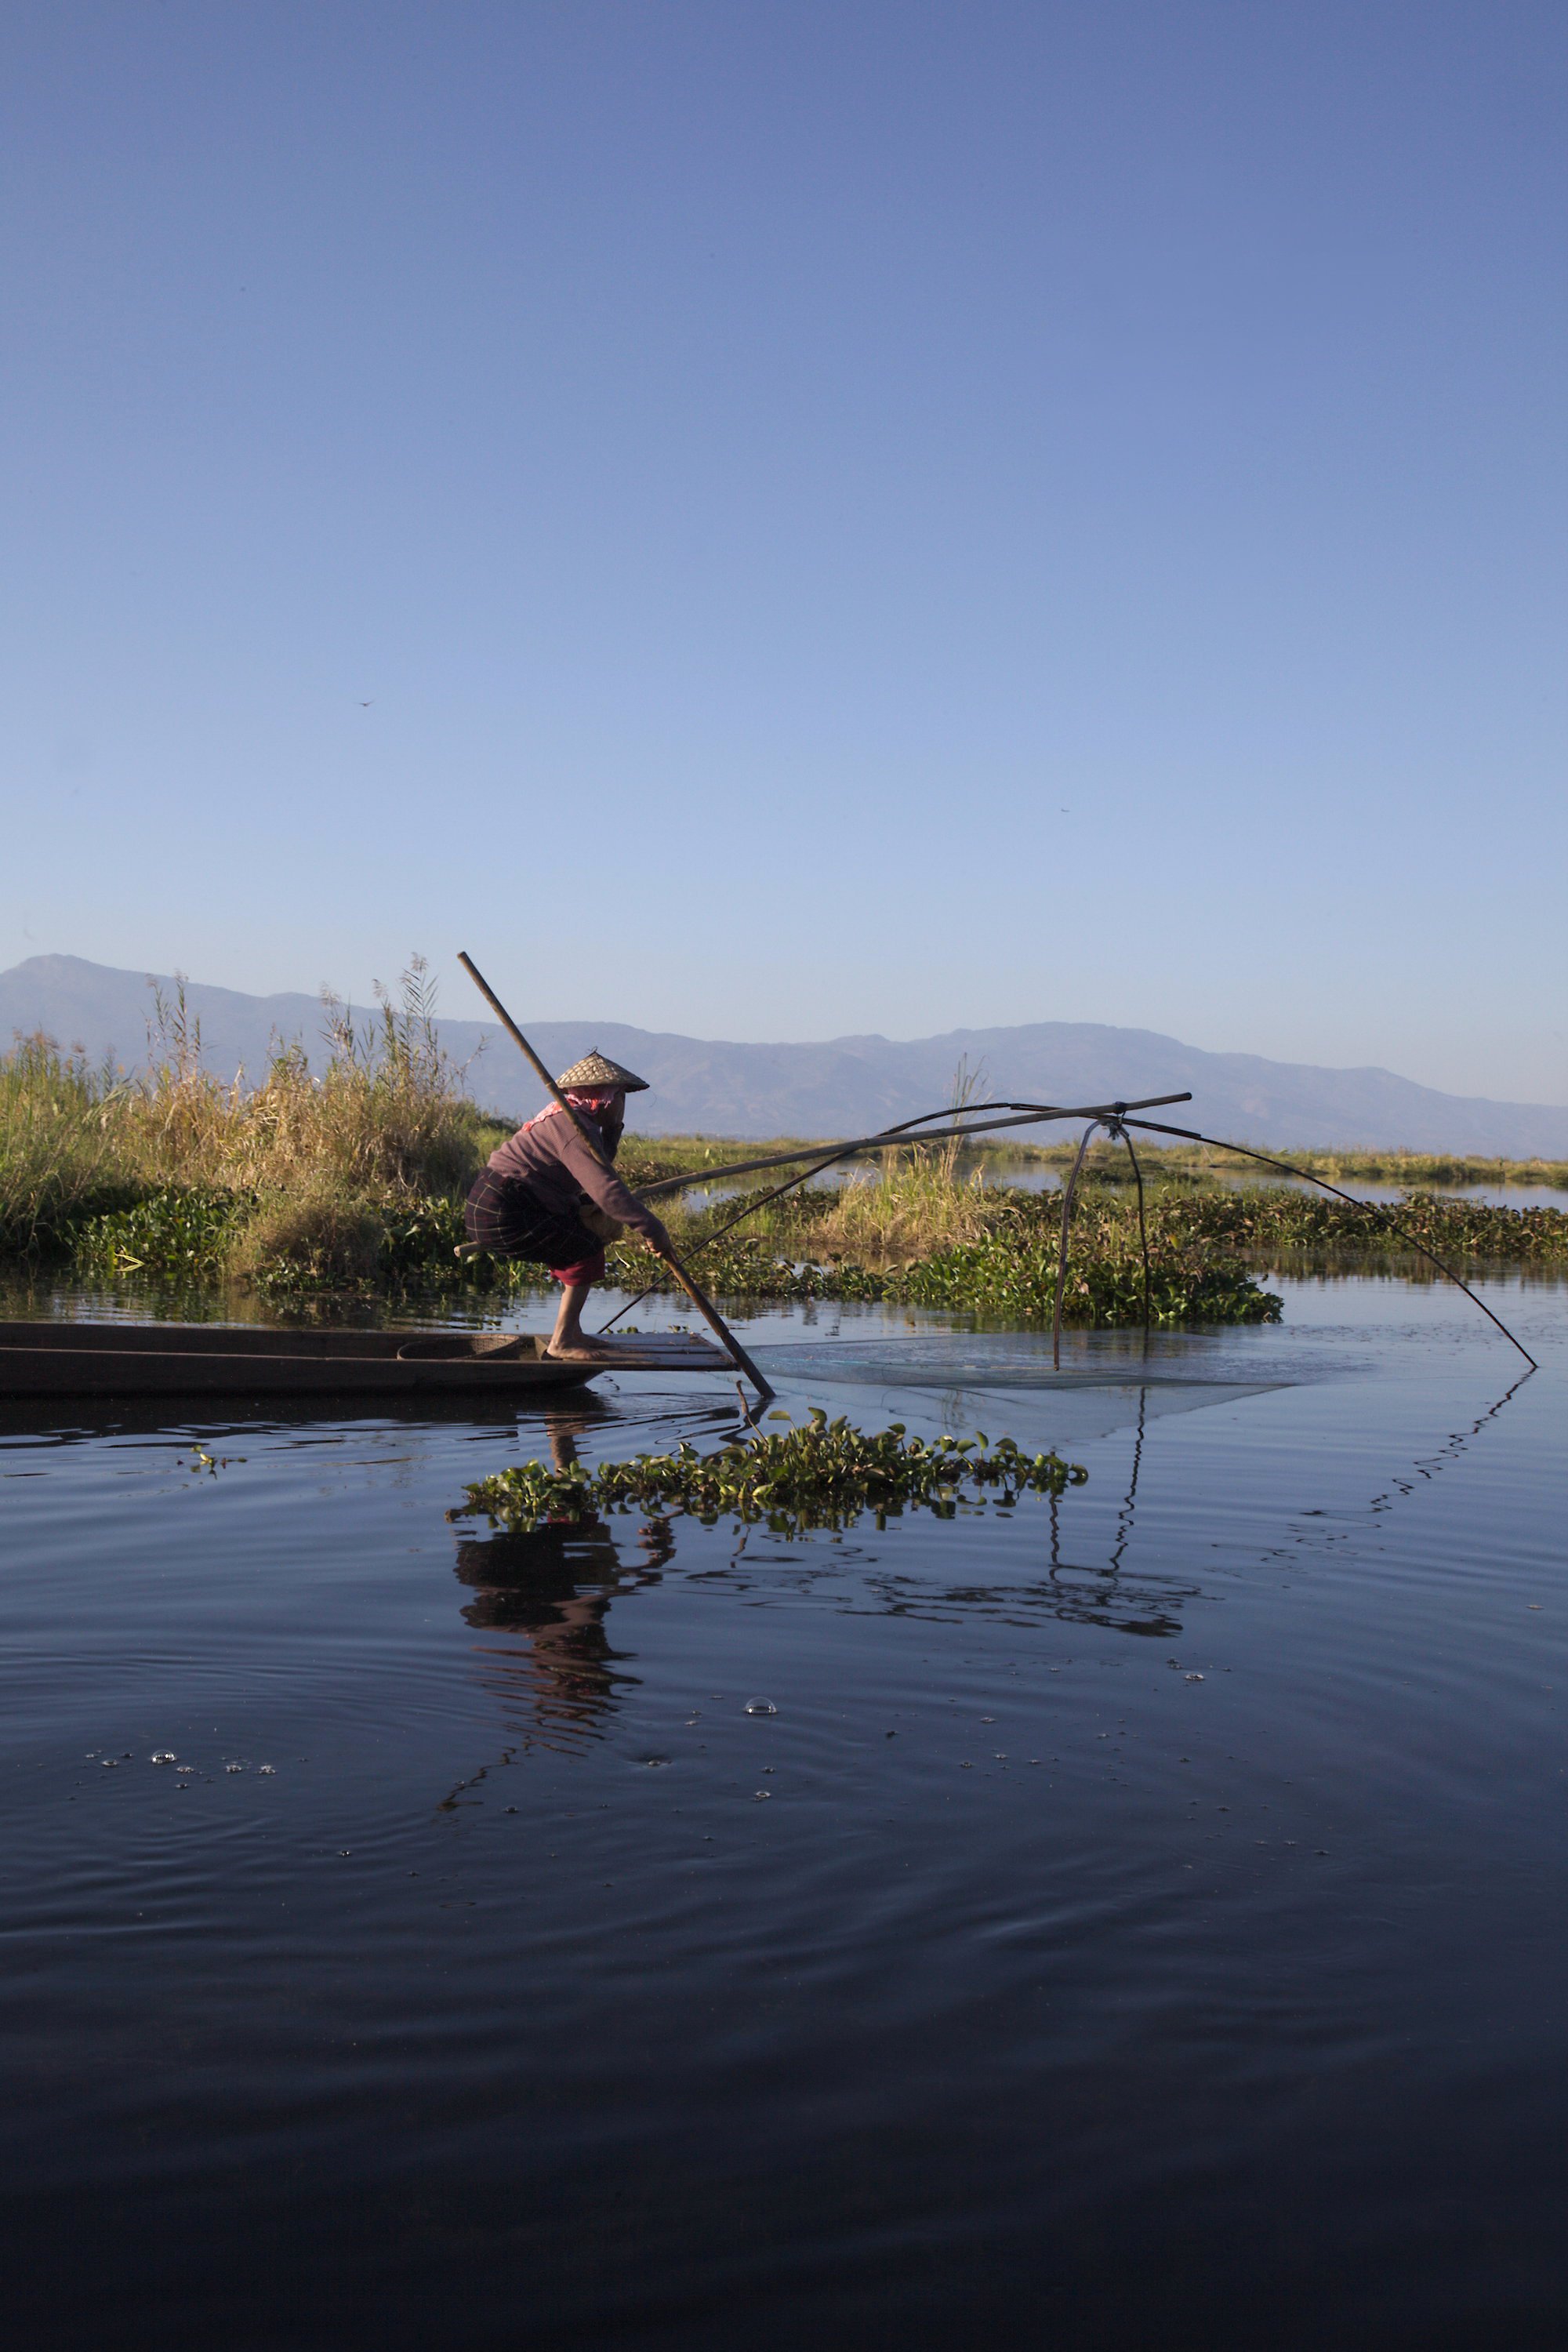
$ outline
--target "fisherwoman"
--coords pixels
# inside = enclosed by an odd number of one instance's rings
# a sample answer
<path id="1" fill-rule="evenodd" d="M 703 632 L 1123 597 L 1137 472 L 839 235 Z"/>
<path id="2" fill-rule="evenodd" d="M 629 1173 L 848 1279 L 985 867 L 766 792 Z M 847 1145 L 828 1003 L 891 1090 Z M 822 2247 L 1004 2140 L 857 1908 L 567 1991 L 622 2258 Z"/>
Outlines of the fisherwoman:
<path id="1" fill-rule="evenodd" d="M 542 1264 L 563 1288 L 559 1312 L 546 1352 L 554 1359 L 576 1361 L 605 1360 L 613 1347 L 583 1334 L 580 1321 L 591 1290 L 605 1275 L 605 1244 L 627 1227 L 663 1252 L 669 1237 L 658 1217 L 630 1192 L 606 1163 L 613 1160 L 623 1132 L 626 1093 L 647 1090 L 647 1083 L 595 1050 L 560 1076 L 556 1083 L 605 1155 L 602 1161 L 559 1104 L 553 1100 L 493 1152 L 466 1197 L 465 1225 L 470 1244 L 488 1253 Z"/>

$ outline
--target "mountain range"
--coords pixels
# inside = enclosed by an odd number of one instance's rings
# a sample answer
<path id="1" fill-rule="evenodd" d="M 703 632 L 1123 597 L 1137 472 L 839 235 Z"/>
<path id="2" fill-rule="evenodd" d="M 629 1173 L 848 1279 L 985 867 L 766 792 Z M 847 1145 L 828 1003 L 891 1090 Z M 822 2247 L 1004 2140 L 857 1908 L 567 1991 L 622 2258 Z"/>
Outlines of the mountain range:
<path id="1" fill-rule="evenodd" d="M 1149 1030 L 1047 1021 L 897 1042 L 877 1034 L 782 1045 L 706 1041 L 608 1022 L 528 1022 L 532 1045 L 558 1070 L 596 1046 L 648 1079 L 651 1091 L 632 1100 L 632 1126 L 643 1133 L 830 1137 L 873 1130 L 947 1101 L 959 1062 L 982 1072 L 984 1094 L 1071 1104 L 1192 1090 L 1193 1102 L 1166 1114 L 1174 1122 L 1260 1148 L 1353 1148 L 1568 1159 L 1568 1108 L 1447 1095 L 1377 1067 L 1331 1068 L 1202 1050 Z M 41 1030 L 98 1062 L 111 1056 L 132 1070 L 144 1060 L 153 978 L 169 994 L 173 980 L 44 954 L 0 973 L 0 1040 Z M 321 1003 L 305 992 L 258 997 L 205 983 L 186 982 L 187 1011 L 200 1020 L 204 1062 L 219 1076 L 264 1071 L 275 1041 L 299 1039 L 312 1056 L 323 1053 Z M 468 1070 L 468 1088 L 485 1108 L 520 1118 L 538 1107 L 539 1087 L 495 1024 L 442 1018 L 441 1042 Z"/>

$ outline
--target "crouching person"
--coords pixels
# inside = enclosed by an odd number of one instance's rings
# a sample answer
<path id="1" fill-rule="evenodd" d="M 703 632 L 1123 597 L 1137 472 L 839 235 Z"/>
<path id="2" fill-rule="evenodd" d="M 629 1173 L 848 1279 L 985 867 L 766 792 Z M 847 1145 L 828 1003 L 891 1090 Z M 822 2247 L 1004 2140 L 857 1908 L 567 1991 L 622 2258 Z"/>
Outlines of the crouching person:
<path id="1" fill-rule="evenodd" d="M 469 1243 L 485 1252 L 543 1265 L 562 1286 L 562 1300 L 547 1354 L 564 1360 L 600 1360 L 613 1353 L 612 1346 L 584 1335 L 580 1321 L 592 1287 L 605 1276 L 605 1243 L 629 1228 L 662 1252 L 669 1243 L 663 1224 L 594 1153 L 572 1118 L 553 1100 L 494 1152 L 468 1193 L 464 1217 Z M 596 1051 L 560 1076 L 557 1084 L 611 1160 L 624 1129 L 626 1095 L 647 1088 L 647 1083 Z"/>

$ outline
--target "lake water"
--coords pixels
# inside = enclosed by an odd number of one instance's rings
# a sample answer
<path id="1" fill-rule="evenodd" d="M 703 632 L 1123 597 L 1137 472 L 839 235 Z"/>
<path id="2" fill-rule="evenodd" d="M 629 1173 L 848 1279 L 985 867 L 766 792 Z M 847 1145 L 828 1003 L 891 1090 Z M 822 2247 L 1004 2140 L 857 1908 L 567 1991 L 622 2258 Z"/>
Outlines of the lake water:
<path id="1" fill-rule="evenodd" d="M 1568 1211 L 1568 1189 L 1548 1184 L 1461 1183 L 1415 1187 L 1348 1176 L 1334 1181 L 1339 1191 L 1366 1202 L 1397 1203 L 1416 1190 L 1519 1210 L 1539 1207 Z M 1060 1192 L 1068 1171 L 1060 1166 L 1034 1160 L 971 1156 L 961 1158 L 958 1169 L 960 1179 L 977 1177 L 988 1188 L 1001 1187 L 1034 1192 Z M 1330 1197 L 1308 1180 L 1260 1167 L 1244 1172 L 1230 1168 L 1205 1171 L 1204 1187 L 1237 1190 L 1254 1186 L 1279 1187 Z M 879 1161 L 857 1160 L 827 1170 L 809 1180 L 806 1190 L 836 1190 L 847 1181 L 881 1182 L 884 1171 Z M 765 1176 L 752 1176 L 741 1184 L 689 1187 L 681 1197 L 692 1211 L 730 1197 L 749 1186 L 766 1182 Z M 1191 1197 L 1199 1187 L 1161 1182 L 1157 1162 L 1144 1171 L 1151 1188 L 1179 1198 Z M 1130 1193 L 1131 1178 L 1124 1155 L 1118 1169 L 1117 1194 Z M 1091 1180 L 1089 1193 L 1104 1195 L 1105 1186 Z"/>
<path id="2" fill-rule="evenodd" d="M 736 1399 L 722 1380 L 618 1375 L 554 1415 L 391 1414 L 180 1427 L 44 1412 L 0 1436 L 4 1725 L 4 2228 L 14 2340 L 54 2347 L 390 2347 L 847 2346 L 1556 2347 L 1568 2325 L 1565 1938 L 1568 1290 L 1499 1280 L 1484 1293 L 1542 1361 L 1534 1376 L 1468 1302 L 1446 1289 L 1369 1280 L 1288 1284 L 1282 1327 L 1156 1340 L 1071 1334 L 1061 1381 L 1042 1342 L 880 1309 L 779 1312 L 745 1327 L 786 1408 L 1056 1444 L 1090 1473 L 1062 1498 L 803 1540 L 631 1518 L 521 1538 L 447 1517 L 467 1481 L 552 1444 L 591 1458 L 731 1430 Z"/>

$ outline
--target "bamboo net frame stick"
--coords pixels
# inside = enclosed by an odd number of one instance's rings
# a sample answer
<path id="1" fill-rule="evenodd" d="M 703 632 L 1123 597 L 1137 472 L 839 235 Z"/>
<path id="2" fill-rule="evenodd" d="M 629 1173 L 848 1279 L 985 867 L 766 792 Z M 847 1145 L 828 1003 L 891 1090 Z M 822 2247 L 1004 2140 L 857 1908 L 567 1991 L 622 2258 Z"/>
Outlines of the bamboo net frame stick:
<path id="1" fill-rule="evenodd" d="M 1138 1101 L 1066 1108 L 1031 1104 L 982 1106 L 978 1108 L 1004 1108 L 1009 1115 L 912 1137 L 890 1129 L 838 1145 L 821 1164 L 826 1167 L 850 1157 L 889 1149 L 911 1148 L 1032 1124 L 1084 1118 L 1102 1122 L 1137 1110 L 1192 1100 L 1190 1090 Z M 743 1162 L 720 1163 L 660 1180 L 638 1189 L 637 1198 L 644 1201 L 695 1185 L 817 1159 L 822 1150 L 821 1143 Z"/>

